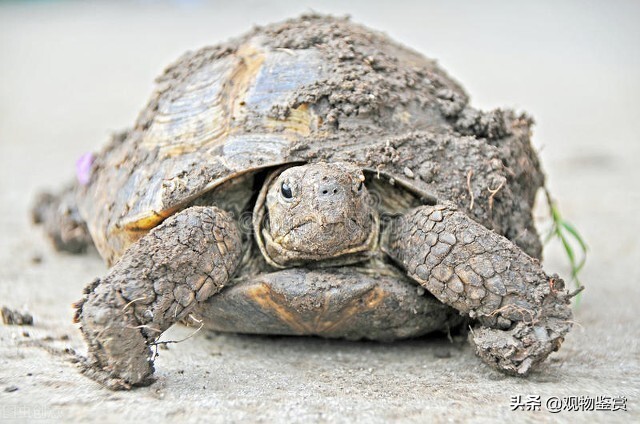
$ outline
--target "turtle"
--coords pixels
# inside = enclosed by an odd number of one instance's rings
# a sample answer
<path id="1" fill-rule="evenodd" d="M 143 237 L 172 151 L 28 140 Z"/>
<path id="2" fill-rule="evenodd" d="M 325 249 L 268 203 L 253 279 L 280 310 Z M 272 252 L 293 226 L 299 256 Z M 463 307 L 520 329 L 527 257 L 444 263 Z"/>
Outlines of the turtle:
<path id="1" fill-rule="evenodd" d="M 510 375 L 526 376 L 560 346 L 571 327 L 570 293 L 559 276 L 546 274 L 541 265 L 541 246 L 532 216 L 536 193 L 544 184 L 544 175 L 531 141 L 532 118 L 502 108 L 486 112 L 470 107 L 467 93 L 435 61 L 347 18 L 312 14 L 257 28 L 230 41 L 184 54 L 157 79 L 155 91 L 132 127 L 114 135 L 101 150 L 82 158 L 76 180 L 59 193 L 42 195 L 33 207 L 33 220 L 43 223 L 58 249 L 80 252 L 93 245 L 111 268 L 87 286 L 74 314 L 89 348 L 83 373 L 116 390 L 149 384 L 155 379 L 152 348 L 166 329 L 178 322 L 197 322 L 214 331 L 389 341 L 472 326 L 469 339 L 478 356 L 491 367 Z"/>

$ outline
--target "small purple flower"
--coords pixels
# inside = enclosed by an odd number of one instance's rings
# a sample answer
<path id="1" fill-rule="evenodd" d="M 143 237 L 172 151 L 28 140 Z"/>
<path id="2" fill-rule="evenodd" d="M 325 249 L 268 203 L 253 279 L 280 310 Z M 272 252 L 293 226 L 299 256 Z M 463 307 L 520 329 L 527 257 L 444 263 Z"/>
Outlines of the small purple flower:
<path id="1" fill-rule="evenodd" d="M 76 175 L 78 182 L 82 185 L 86 185 L 90 180 L 91 172 L 91 168 L 94 160 L 94 156 L 92 152 L 87 152 L 80 156 L 76 162 Z"/>

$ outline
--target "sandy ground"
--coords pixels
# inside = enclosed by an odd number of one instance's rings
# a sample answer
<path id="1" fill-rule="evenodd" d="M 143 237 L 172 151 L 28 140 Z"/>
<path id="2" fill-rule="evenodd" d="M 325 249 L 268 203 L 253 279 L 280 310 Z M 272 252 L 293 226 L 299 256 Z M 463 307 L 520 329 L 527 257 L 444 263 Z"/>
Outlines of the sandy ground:
<path id="1" fill-rule="evenodd" d="M 59 3 L 0 4 L 0 270 L 0 304 L 29 310 L 35 315 L 35 327 L 0 326 L 0 422 L 150 421 L 291 422 L 473 421 L 625 422 L 640 421 L 640 359 L 637 305 L 640 300 L 640 189 L 640 124 L 637 99 L 640 95 L 639 3 L 534 2 L 517 8 L 508 2 L 478 5 L 437 2 L 350 2 L 347 8 L 335 0 L 311 6 L 305 2 L 185 2 L 160 5 L 148 2 L 99 4 Z M 537 120 L 535 143 L 541 150 L 550 185 L 566 217 L 582 230 L 591 250 L 582 278 L 587 288 L 576 314 L 577 326 L 545 368 L 527 379 L 504 377 L 482 365 L 466 344 L 424 339 L 392 344 L 354 343 L 304 338 L 277 338 L 204 334 L 160 352 L 156 385 L 129 392 L 109 392 L 79 374 L 60 352 L 69 347 L 83 352 L 84 345 L 72 320 L 71 303 L 79 298 L 83 286 L 106 269 L 97 256 L 76 257 L 54 253 L 27 219 L 30 198 L 39 187 L 54 187 L 71 177 L 75 157 L 103 142 L 110 131 L 129 125 L 151 91 L 153 77 L 182 51 L 225 39 L 252 26 L 311 10 L 348 14 L 435 58 L 468 88 L 475 105 L 485 108 L 508 106 L 529 111 Z M 626 396 L 628 412 L 547 412 L 543 401 L 553 396 Z M 510 396 L 541 395 L 542 412 L 510 411 Z M 551 244 L 545 252 L 547 270 L 569 274 L 559 247 Z M 188 336 L 191 329 L 174 328 L 168 338 Z"/>

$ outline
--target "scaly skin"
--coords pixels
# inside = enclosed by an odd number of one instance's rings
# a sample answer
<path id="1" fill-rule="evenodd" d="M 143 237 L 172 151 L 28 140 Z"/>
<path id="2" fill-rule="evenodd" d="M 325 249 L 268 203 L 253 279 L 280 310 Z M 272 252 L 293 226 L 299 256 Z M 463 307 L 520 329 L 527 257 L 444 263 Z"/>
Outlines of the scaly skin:
<path id="1" fill-rule="evenodd" d="M 112 389 L 120 389 L 149 383 L 154 370 L 149 344 L 155 341 L 170 326 L 188 316 L 195 306 L 221 290 L 235 270 L 241 257 L 241 240 L 235 223 L 227 213 L 215 207 L 191 207 L 169 218 L 130 247 L 120 261 L 113 266 L 105 277 L 96 280 L 86 288 L 84 298 L 77 306 L 76 320 L 81 323 L 83 334 L 89 346 L 89 357 L 84 370 L 86 374 Z"/>
<path id="2" fill-rule="evenodd" d="M 451 206 L 420 206 L 393 220 L 383 235 L 383 250 L 404 267 L 409 275 L 441 301 L 478 320 L 481 326 L 472 331 L 470 338 L 475 345 L 477 354 L 490 366 L 512 375 L 526 375 L 551 353 L 559 348 L 564 336 L 571 328 L 570 294 L 565 291 L 563 281 L 556 276 L 550 277 L 542 269 L 538 260 L 527 255 L 509 240 L 485 228 Z"/>

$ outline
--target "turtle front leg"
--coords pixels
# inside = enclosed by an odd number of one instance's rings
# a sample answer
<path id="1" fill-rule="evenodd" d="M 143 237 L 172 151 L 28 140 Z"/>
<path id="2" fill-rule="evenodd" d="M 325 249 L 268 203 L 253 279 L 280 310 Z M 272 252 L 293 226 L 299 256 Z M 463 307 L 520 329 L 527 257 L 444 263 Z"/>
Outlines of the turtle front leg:
<path id="1" fill-rule="evenodd" d="M 565 291 L 563 281 L 556 276 L 548 276 L 542 269 L 538 260 L 529 256 L 509 240 L 477 223 L 451 206 L 420 206 L 391 221 L 383 234 L 382 249 L 394 260 L 404 267 L 410 276 L 440 300 L 477 320 L 481 325 L 473 330 L 470 337 L 478 355 L 489 365 L 503 372 L 514 375 L 526 375 L 561 345 L 564 337 L 571 327 L 570 294 Z"/>
<path id="2" fill-rule="evenodd" d="M 215 207 L 191 207 L 169 218 L 132 245 L 103 278 L 97 279 L 86 288 L 84 299 L 77 304 L 76 321 L 81 323 L 81 329 L 88 344 L 89 357 L 84 366 L 84 373 L 112 389 L 121 389 L 150 383 L 154 369 L 150 346 L 171 325 L 188 316 L 195 306 L 221 290 L 235 270 L 241 255 L 241 241 L 236 224 L 227 213 Z"/>

